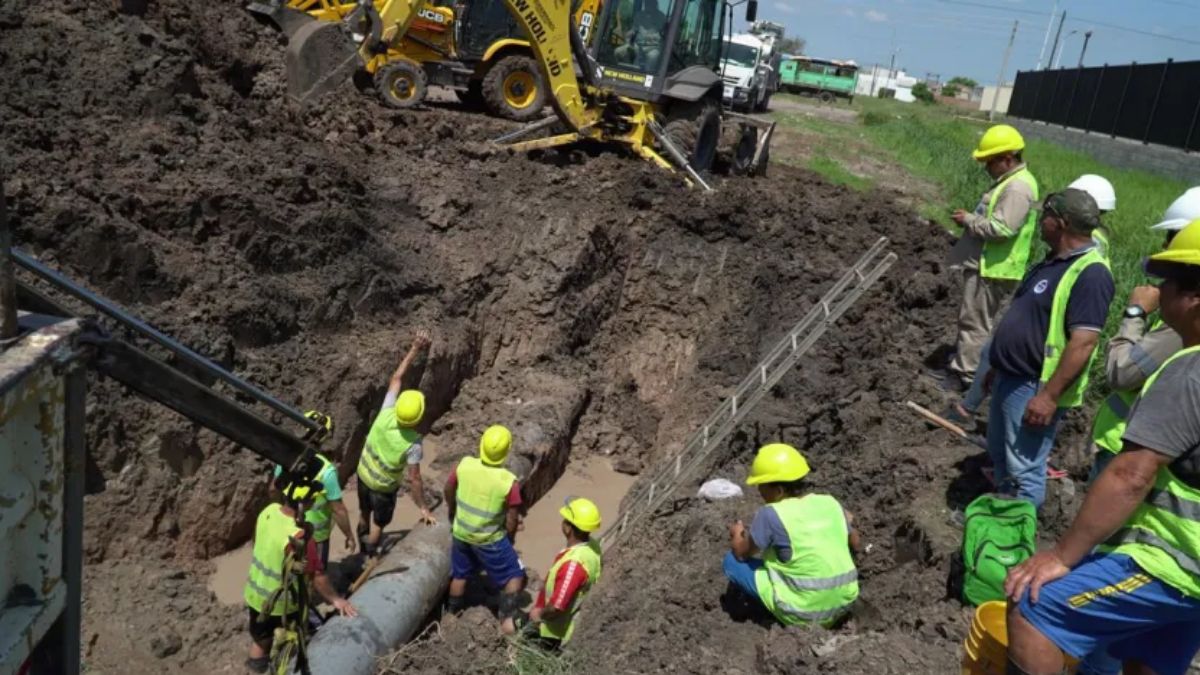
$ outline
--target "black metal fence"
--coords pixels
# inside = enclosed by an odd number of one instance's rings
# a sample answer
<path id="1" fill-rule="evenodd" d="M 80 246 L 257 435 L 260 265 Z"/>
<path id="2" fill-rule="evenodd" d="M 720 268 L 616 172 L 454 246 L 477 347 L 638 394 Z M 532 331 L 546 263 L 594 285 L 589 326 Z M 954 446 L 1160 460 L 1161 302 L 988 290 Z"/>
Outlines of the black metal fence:
<path id="1" fill-rule="evenodd" d="M 1008 110 L 1008 115 L 1100 133 L 1191 150 L 1200 150 L 1200 61 L 1176 62 L 1169 60 L 1164 63 L 1140 64 L 1018 72 Z"/>

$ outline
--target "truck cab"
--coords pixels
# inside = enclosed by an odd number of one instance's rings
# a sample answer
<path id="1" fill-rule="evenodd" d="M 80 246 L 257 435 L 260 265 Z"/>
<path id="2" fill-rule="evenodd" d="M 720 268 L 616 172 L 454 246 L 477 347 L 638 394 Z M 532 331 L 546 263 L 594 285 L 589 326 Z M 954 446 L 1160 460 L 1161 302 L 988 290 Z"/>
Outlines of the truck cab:
<path id="1" fill-rule="evenodd" d="M 725 105 L 736 110 L 753 111 L 762 110 L 764 101 L 767 95 L 763 64 L 763 43 L 758 37 L 748 34 L 737 34 L 725 41 L 725 54 L 722 62 L 723 70 L 722 78 L 724 83 L 723 100 Z"/>

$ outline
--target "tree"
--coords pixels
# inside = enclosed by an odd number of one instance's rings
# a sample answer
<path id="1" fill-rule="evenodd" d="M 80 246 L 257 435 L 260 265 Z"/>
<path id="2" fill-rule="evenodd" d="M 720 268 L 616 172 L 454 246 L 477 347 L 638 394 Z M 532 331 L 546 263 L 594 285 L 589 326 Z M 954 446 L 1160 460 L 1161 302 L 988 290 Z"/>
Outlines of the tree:
<path id="1" fill-rule="evenodd" d="M 961 90 L 959 85 L 951 82 L 942 87 L 941 92 L 943 96 L 952 98 L 958 96 Z"/>
<path id="2" fill-rule="evenodd" d="M 785 37 L 778 42 L 778 49 L 783 53 L 793 55 L 803 55 L 806 44 L 806 40 L 801 37 L 792 36 L 790 37 Z"/>
<path id="3" fill-rule="evenodd" d="M 919 82 L 912 87 L 912 93 L 915 98 L 925 103 L 933 103 L 935 99 L 933 94 L 926 82 Z"/>
<path id="4" fill-rule="evenodd" d="M 973 89 L 978 86 L 978 83 L 973 79 L 963 76 L 956 76 L 947 81 L 947 86 L 952 85 L 966 89 Z"/>

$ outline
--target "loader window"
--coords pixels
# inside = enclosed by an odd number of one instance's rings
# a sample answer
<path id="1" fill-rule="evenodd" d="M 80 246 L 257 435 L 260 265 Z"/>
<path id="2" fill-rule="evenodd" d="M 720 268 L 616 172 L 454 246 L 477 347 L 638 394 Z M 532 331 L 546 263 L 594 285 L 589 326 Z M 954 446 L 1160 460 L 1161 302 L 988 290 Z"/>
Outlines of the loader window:
<path id="1" fill-rule="evenodd" d="M 610 63 L 620 68 L 651 74 L 658 72 L 669 26 L 669 17 L 672 10 L 670 0 L 619 0 L 615 13 L 610 37 L 601 48 L 602 61 Z"/>
<path id="2" fill-rule="evenodd" d="M 686 2 L 677 39 L 671 54 L 671 63 L 667 72 L 674 72 L 690 66 L 707 66 L 715 70 L 719 67 L 723 37 L 723 16 L 724 0 L 681 0 Z"/>

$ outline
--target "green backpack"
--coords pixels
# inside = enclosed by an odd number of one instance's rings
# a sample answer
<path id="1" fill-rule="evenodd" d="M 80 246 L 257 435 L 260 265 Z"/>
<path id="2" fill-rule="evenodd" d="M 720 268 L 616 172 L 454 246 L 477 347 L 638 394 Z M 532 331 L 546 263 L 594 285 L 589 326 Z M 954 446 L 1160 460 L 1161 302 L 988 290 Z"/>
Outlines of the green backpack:
<path id="1" fill-rule="evenodd" d="M 1028 501 L 986 494 L 975 499 L 965 510 L 964 535 L 962 552 L 964 569 L 962 592 L 963 599 L 972 605 L 978 605 L 988 601 L 1004 599 L 1004 582 L 1009 569 L 1031 557 L 1035 551 L 1037 519 L 1036 508 Z"/>

